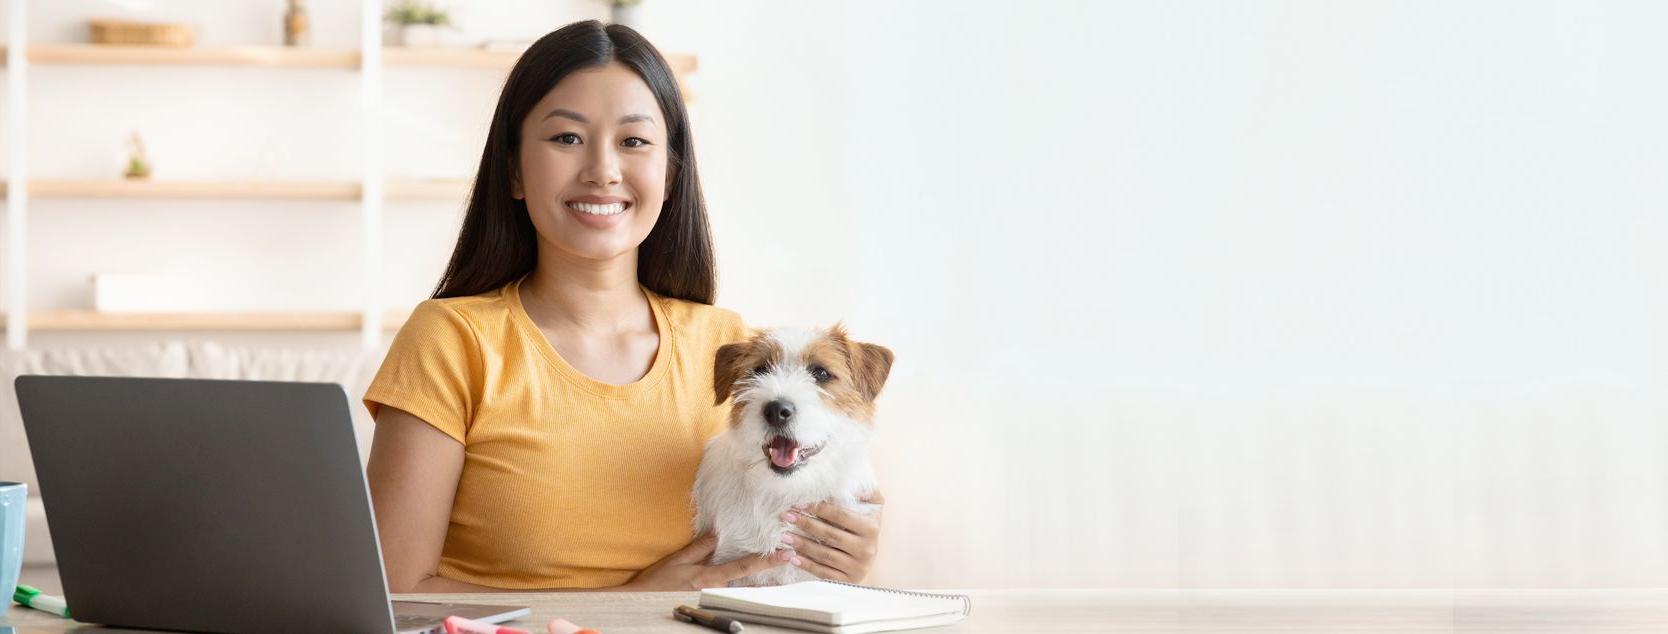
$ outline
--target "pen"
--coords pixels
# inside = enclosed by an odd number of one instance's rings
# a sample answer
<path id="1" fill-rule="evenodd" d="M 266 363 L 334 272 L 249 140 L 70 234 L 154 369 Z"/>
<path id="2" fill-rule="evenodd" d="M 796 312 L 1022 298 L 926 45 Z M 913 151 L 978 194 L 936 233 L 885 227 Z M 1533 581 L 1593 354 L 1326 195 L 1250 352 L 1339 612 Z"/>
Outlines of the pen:
<path id="1" fill-rule="evenodd" d="M 43 594 L 39 589 L 19 583 L 16 587 L 13 598 L 15 602 L 35 609 L 68 618 L 69 612 L 66 602 L 62 597 Z"/>
<path id="2" fill-rule="evenodd" d="M 721 616 L 708 611 L 684 605 L 679 605 L 674 610 L 674 618 L 683 621 L 698 624 L 722 632 L 727 632 L 733 634 L 743 631 L 743 626 L 740 622 L 730 618 Z"/>

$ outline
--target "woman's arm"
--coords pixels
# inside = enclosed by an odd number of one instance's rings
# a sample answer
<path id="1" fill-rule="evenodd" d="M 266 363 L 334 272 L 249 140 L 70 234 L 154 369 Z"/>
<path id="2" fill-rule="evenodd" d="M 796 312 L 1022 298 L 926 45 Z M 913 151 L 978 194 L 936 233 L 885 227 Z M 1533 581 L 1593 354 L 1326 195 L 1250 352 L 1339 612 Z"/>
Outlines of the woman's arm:
<path id="1" fill-rule="evenodd" d="M 533 592 L 635 590 L 684 590 L 722 586 L 731 580 L 784 564 L 792 553 L 753 556 L 719 565 L 707 565 L 705 561 L 712 553 L 717 540 L 706 535 L 644 570 L 622 586 L 603 588 L 561 588 L 510 590 L 477 585 L 438 576 L 437 569 L 464 460 L 464 446 L 411 413 L 385 405 L 378 408 L 372 447 L 366 470 L 390 593 Z"/>
<path id="2" fill-rule="evenodd" d="M 372 447 L 366 470 L 390 593 L 451 593 L 506 592 L 511 590 L 478 585 L 437 576 L 438 565 L 464 460 L 464 446 L 413 414 L 384 404 L 378 410 Z M 558 590 L 536 589 L 541 592 Z"/>
<path id="3" fill-rule="evenodd" d="M 372 446 L 366 469 L 389 590 L 394 593 L 423 592 L 485 592 L 493 589 L 439 577 L 436 573 L 464 460 L 463 445 L 409 412 L 385 405 L 378 408 Z"/>

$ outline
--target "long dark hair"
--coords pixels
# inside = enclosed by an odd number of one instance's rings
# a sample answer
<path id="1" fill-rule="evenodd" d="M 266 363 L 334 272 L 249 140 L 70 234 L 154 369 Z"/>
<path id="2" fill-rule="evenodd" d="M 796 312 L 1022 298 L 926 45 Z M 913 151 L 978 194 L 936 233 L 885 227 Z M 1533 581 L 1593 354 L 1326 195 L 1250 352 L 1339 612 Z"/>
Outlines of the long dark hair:
<path id="1" fill-rule="evenodd" d="M 658 294 L 711 305 L 716 296 L 716 268 L 706 208 L 697 172 L 687 114 L 679 87 L 666 61 L 648 41 L 631 28 L 589 20 L 569 24 L 540 38 L 519 58 L 510 73 L 496 107 L 457 243 L 445 272 L 431 297 L 436 298 L 468 296 L 498 288 L 533 270 L 537 261 L 536 233 L 524 200 L 513 199 L 511 184 L 520 146 L 520 126 L 531 109 L 564 77 L 575 70 L 600 67 L 617 60 L 641 77 L 655 96 L 668 128 L 668 169 L 674 171 L 658 221 L 639 248 L 637 277 L 641 284 Z"/>

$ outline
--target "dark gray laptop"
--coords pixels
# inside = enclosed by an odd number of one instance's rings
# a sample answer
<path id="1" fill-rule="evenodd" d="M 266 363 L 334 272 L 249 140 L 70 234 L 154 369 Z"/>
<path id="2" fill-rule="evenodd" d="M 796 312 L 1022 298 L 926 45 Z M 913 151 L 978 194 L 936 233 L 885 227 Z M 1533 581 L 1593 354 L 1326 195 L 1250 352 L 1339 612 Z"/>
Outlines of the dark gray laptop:
<path id="1" fill-rule="evenodd" d="M 68 605 L 75 620 L 116 626 L 211 632 L 440 632 L 443 617 L 453 615 L 497 623 L 529 614 L 526 607 L 390 602 L 367 488 L 357 452 L 346 393 L 337 384 L 116 377 L 19 376 L 15 386 Z"/>

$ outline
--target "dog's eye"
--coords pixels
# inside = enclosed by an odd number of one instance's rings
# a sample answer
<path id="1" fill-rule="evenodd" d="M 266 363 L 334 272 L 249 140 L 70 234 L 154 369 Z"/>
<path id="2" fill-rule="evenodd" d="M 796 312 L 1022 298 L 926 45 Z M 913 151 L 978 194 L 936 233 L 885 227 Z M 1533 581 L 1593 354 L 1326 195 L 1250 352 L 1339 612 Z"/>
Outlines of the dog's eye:
<path id="1" fill-rule="evenodd" d="M 833 379 L 831 374 L 825 369 L 819 366 L 814 366 L 810 368 L 810 373 L 815 380 L 820 383 L 826 382 Z"/>
<path id="2" fill-rule="evenodd" d="M 768 365 L 761 364 L 761 365 L 755 367 L 751 370 L 749 374 L 753 376 L 761 375 L 767 372 L 768 368 Z"/>

